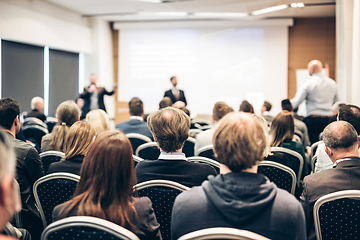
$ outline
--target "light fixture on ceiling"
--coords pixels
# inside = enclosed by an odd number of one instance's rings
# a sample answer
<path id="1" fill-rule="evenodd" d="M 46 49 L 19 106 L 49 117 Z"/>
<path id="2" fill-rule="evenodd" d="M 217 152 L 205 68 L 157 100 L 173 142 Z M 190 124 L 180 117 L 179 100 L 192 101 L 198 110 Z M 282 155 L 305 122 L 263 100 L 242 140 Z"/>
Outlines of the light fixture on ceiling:
<path id="1" fill-rule="evenodd" d="M 229 18 L 246 17 L 250 15 L 248 13 L 244 13 L 226 12 L 196 12 L 198 13 L 193 13 L 193 16 L 199 17 L 203 17 L 220 18 Z"/>
<path id="2" fill-rule="evenodd" d="M 290 7 L 291 6 L 293 8 L 303 8 L 305 6 L 304 3 L 300 2 L 301 3 L 291 3 Z"/>
<path id="3" fill-rule="evenodd" d="M 267 13 L 281 10 L 285 9 L 289 7 L 289 5 L 285 4 L 281 5 L 265 8 L 260 10 L 253 11 L 251 14 L 254 15 L 258 15 Z"/>
<path id="4" fill-rule="evenodd" d="M 188 16 L 188 13 L 186 12 L 138 12 L 138 15 L 145 16 L 160 16 L 177 17 L 181 17 Z"/>

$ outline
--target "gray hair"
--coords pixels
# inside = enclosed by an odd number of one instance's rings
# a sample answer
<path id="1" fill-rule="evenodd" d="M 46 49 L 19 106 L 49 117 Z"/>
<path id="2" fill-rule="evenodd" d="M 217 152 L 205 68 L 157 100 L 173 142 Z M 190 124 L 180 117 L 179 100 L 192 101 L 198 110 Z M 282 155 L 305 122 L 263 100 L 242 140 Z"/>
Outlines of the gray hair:
<path id="1" fill-rule="evenodd" d="M 323 140 L 325 145 L 330 148 L 337 149 L 346 149 L 352 146 L 358 142 L 358 137 L 357 132 L 353 126 L 349 123 L 344 121 L 337 121 L 330 124 L 324 129 L 323 134 Z"/>
<path id="2" fill-rule="evenodd" d="M 0 129 L 0 182 L 3 180 L 4 176 L 8 174 L 8 175 L 15 176 L 15 167 L 16 163 L 15 159 L 15 155 L 12 144 L 6 133 L 3 129 Z"/>

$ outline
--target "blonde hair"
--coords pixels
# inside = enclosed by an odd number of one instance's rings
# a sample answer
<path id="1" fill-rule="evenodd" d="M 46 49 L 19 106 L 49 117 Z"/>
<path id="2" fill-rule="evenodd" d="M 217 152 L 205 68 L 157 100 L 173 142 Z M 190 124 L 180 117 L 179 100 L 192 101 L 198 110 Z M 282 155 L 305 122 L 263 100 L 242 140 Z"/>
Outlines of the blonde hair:
<path id="1" fill-rule="evenodd" d="M 99 134 L 105 131 L 109 130 L 109 118 L 106 112 L 100 109 L 95 109 L 97 110 L 93 110 L 87 113 L 86 117 L 86 121 L 90 123 L 95 129 L 97 134 Z"/>
<path id="2" fill-rule="evenodd" d="M 265 136 L 266 140 L 266 146 L 264 152 L 264 158 L 269 157 L 267 156 L 272 155 L 271 150 L 269 139 L 269 128 L 266 121 L 263 117 L 257 115 L 253 115 L 259 122 L 264 131 Z"/>
<path id="3" fill-rule="evenodd" d="M 75 123 L 70 127 L 67 137 L 66 142 L 65 152 L 65 156 L 63 160 L 66 160 L 78 155 L 86 155 L 89 149 L 95 138 L 96 134 L 94 127 L 90 124 L 84 121 L 80 121 Z"/>
<path id="4" fill-rule="evenodd" d="M 270 129 L 270 142 L 271 147 L 277 147 L 282 145 L 285 140 L 292 140 L 294 136 L 295 127 L 294 126 L 294 119 L 291 113 L 285 110 L 283 111 L 282 111 L 278 114 L 276 116 L 273 120 Z"/>

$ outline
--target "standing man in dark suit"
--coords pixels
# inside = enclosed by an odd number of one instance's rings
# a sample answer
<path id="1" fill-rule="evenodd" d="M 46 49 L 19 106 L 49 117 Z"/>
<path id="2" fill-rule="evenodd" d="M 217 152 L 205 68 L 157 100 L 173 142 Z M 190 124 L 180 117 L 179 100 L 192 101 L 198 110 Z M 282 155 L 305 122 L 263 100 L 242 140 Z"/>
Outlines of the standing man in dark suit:
<path id="1" fill-rule="evenodd" d="M 187 104 L 187 102 L 185 97 L 184 92 L 183 90 L 179 90 L 176 86 L 177 86 L 177 80 L 176 76 L 174 76 L 170 78 L 171 84 L 172 82 L 173 87 L 165 92 L 164 97 L 170 97 L 171 100 L 173 104 L 178 101 L 181 101 L 185 103 L 185 107 Z"/>
<path id="2" fill-rule="evenodd" d="M 99 87 L 95 84 L 97 84 L 97 77 L 94 73 L 90 75 L 90 86 L 84 88 L 84 92 L 80 94 L 80 98 L 84 99 L 84 105 L 82 109 L 84 116 L 91 110 L 100 109 L 104 110 L 106 113 L 106 110 L 104 102 L 104 95 L 108 95 L 110 96 L 114 94 L 117 88 L 115 85 L 113 89 L 110 93 L 103 87 Z"/>
<path id="3" fill-rule="evenodd" d="M 334 164 L 333 168 L 309 175 L 305 177 L 303 183 L 304 189 L 300 199 L 305 211 L 306 219 L 307 223 L 308 239 L 316 239 L 315 234 L 315 230 L 313 218 L 313 211 L 314 203 L 321 197 L 327 194 L 344 190 L 360 190 L 360 160 L 358 151 L 360 138 L 354 128 L 350 123 L 343 121 L 338 121 L 330 124 L 323 130 L 323 140 L 325 145 L 324 150 Z"/>

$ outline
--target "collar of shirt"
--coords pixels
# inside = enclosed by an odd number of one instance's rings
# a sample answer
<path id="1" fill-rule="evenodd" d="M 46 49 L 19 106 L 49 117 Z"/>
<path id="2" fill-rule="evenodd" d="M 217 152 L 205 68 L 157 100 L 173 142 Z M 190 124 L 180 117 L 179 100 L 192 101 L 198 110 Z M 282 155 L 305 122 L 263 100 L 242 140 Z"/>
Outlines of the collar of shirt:
<path id="1" fill-rule="evenodd" d="M 139 121 L 144 121 L 143 118 L 144 117 L 138 116 L 130 116 L 130 120 L 132 119 L 141 120 Z"/>
<path id="2" fill-rule="evenodd" d="M 179 94 L 179 90 L 175 87 L 171 87 L 173 88 L 171 89 L 173 94 L 174 95 Z"/>
<path id="3" fill-rule="evenodd" d="M 344 159 L 340 159 L 336 160 L 334 164 L 333 163 L 333 168 L 336 168 L 339 163 L 344 161 L 351 160 L 353 159 L 350 158 L 342 158 Z"/>
<path id="4" fill-rule="evenodd" d="M 184 153 L 172 152 L 161 152 L 159 158 L 157 159 L 170 160 L 186 160 L 186 157 Z"/>

